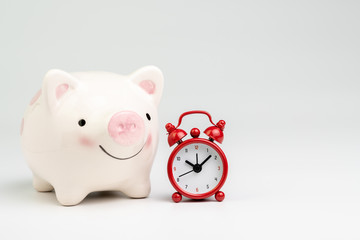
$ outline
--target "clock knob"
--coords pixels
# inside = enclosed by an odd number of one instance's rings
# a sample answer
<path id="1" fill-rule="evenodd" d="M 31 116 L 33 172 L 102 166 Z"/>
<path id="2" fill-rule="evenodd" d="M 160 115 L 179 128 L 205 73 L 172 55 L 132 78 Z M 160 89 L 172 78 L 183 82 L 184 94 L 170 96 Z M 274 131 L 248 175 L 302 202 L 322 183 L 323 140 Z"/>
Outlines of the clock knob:
<path id="1" fill-rule="evenodd" d="M 225 126 L 226 122 L 224 120 L 220 120 L 216 125 L 219 129 L 220 128 L 221 131 L 224 131 Z"/>
<path id="2" fill-rule="evenodd" d="M 168 137 L 168 143 L 170 147 L 177 143 L 181 142 L 181 139 L 185 137 L 187 134 L 184 130 L 180 129 L 176 129 L 175 126 L 170 123 L 167 123 L 165 127 L 169 134 Z"/>
<path id="3" fill-rule="evenodd" d="M 190 133 L 190 135 L 194 138 L 198 138 L 200 134 L 200 130 L 197 128 L 193 128 Z"/>
<path id="4" fill-rule="evenodd" d="M 173 124 L 169 123 L 167 123 L 165 127 L 168 133 L 171 133 L 174 129 L 175 131 L 175 126 Z"/>

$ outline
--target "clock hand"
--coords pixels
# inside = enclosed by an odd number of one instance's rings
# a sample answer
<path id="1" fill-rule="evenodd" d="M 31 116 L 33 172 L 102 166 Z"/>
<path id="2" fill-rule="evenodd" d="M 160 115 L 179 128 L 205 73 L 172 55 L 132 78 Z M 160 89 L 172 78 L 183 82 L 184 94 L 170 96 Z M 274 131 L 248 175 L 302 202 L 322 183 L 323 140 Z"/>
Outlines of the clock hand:
<path id="1" fill-rule="evenodd" d="M 211 157 L 213 155 L 209 155 L 200 165 L 201 166 L 205 164 Z"/>
<path id="2" fill-rule="evenodd" d="M 181 177 L 185 175 L 194 171 L 195 170 L 190 170 L 192 171 L 189 171 L 183 174 L 179 175 L 179 177 Z"/>
<path id="3" fill-rule="evenodd" d="M 190 161 L 186 160 L 185 162 L 193 167 L 194 167 L 194 163 L 193 165 Z"/>
<path id="4" fill-rule="evenodd" d="M 196 164 L 198 164 L 198 153 L 196 153 Z"/>

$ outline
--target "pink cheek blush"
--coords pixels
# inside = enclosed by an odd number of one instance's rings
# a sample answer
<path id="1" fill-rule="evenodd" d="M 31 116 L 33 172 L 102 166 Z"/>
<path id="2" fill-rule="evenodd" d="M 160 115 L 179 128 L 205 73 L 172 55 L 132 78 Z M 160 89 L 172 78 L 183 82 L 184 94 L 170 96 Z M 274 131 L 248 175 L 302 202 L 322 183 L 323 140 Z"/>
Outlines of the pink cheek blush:
<path id="1" fill-rule="evenodd" d="M 31 100 L 30 105 L 33 105 L 38 99 L 41 95 L 41 88 L 33 97 Z"/>
<path id="2" fill-rule="evenodd" d="M 150 146 L 152 142 L 152 138 L 151 134 L 150 134 L 147 139 L 146 144 L 147 148 L 148 147 Z"/>
<path id="3" fill-rule="evenodd" d="M 88 147 L 92 147 L 96 144 L 90 139 L 85 137 L 80 137 L 79 141 L 81 145 Z"/>

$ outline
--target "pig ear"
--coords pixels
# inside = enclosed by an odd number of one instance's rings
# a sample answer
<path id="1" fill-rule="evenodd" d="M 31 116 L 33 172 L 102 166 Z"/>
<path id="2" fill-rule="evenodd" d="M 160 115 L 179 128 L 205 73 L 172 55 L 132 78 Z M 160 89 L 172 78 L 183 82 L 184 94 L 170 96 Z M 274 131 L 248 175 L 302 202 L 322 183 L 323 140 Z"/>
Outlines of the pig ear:
<path id="1" fill-rule="evenodd" d="M 70 92 L 77 88 L 78 82 L 76 78 L 70 74 L 61 70 L 53 69 L 46 73 L 43 83 L 43 90 L 45 101 L 47 101 L 49 108 L 52 113 L 55 113 L 62 102 Z"/>
<path id="2" fill-rule="evenodd" d="M 148 66 L 141 68 L 131 74 L 130 79 L 132 81 L 140 87 L 148 94 L 151 96 L 155 104 L 158 105 L 160 101 L 162 95 L 163 87 L 163 75 L 160 69 L 154 66 Z"/>

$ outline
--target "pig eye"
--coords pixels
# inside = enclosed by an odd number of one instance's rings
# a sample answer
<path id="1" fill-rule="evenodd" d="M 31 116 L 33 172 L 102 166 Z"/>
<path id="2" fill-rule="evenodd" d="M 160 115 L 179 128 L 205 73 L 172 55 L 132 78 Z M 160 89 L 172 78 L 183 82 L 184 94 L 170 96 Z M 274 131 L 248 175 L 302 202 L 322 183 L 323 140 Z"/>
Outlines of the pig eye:
<path id="1" fill-rule="evenodd" d="M 79 126 L 82 127 L 86 124 L 86 121 L 83 119 L 82 119 L 78 121 Z"/>
<path id="2" fill-rule="evenodd" d="M 146 116 L 149 121 L 151 120 L 151 116 L 147 113 L 146 112 Z"/>

